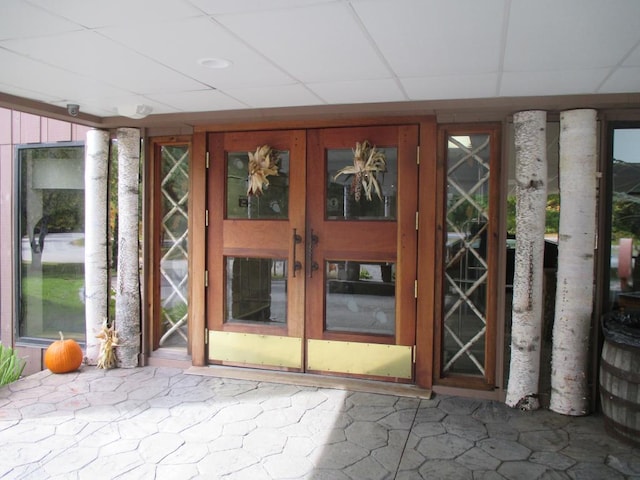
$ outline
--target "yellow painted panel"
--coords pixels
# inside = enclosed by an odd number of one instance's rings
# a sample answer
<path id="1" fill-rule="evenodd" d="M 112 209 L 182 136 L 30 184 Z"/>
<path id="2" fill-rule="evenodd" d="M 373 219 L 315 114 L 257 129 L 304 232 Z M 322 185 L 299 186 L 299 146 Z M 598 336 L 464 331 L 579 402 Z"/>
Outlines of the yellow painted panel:
<path id="1" fill-rule="evenodd" d="M 221 361 L 259 365 L 302 369 L 302 338 L 297 338 L 280 336 L 251 334 L 232 332 L 209 331 L 209 359 Z"/>
<path id="2" fill-rule="evenodd" d="M 307 345 L 307 366 L 309 370 L 335 372 L 412 379 L 412 346 L 406 346 L 330 341 L 309 339 Z"/>

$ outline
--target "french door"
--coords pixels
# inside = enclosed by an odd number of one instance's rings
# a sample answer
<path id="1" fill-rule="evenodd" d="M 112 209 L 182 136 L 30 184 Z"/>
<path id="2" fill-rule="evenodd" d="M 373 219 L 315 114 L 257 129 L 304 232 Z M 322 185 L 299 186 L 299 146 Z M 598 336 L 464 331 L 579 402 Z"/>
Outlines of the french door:
<path id="1" fill-rule="evenodd" d="M 208 170 L 207 291 L 208 362 L 212 363 L 413 382 L 413 360 L 416 324 L 415 301 L 416 260 L 417 162 L 418 126 L 395 126 L 247 132 L 211 133 L 208 138 L 210 165 Z"/>

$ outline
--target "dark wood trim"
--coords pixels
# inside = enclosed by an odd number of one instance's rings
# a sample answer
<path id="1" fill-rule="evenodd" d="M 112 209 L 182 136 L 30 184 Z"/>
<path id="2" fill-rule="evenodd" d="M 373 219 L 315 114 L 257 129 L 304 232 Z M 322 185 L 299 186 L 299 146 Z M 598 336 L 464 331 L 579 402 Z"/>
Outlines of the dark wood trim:
<path id="1" fill-rule="evenodd" d="M 434 117 L 422 120 L 420 127 L 420 163 L 419 167 L 418 216 L 419 227 L 418 234 L 418 246 L 417 271 L 418 289 L 416 331 L 416 361 L 415 370 L 416 384 L 424 388 L 431 388 L 433 382 L 434 334 L 435 312 L 434 308 L 436 269 L 436 245 L 441 243 L 438 239 L 442 237 L 441 228 L 439 235 L 436 220 L 438 198 L 437 179 L 437 125 Z"/>
<path id="2" fill-rule="evenodd" d="M 192 141 L 189 178 L 190 183 L 189 200 L 189 232 L 188 236 L 189 248 L 188 268 L 189 274 L 189 326 L 192 362 L 194 366 L 204 366 L 207 362 L 205 344 L 207 340 L 205 336 L 206 318 L 206 298 L 205 279 L 206 257 L 206 240 L 205 213 L 207 205 L 207 195 L 206 188 L 207 172 L 206 168 L 207 140 L 205 133 L 194 133 Z"/>

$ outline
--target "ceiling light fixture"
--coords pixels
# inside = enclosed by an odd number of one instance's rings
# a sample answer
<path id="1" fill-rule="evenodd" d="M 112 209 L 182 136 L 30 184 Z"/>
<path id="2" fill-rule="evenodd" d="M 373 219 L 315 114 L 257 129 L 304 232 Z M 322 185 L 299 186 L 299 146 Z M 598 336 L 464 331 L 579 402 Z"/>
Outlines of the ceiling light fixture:
<path id="1" fill-rule="evenodd" d="M 144 118 L 149 115 L 152 111 L 152 107 L 144 104 L 139 104 L 135 105 L 128 105 L 116 107 L 119 115 L 134 119 L 140 119 Z"/>
<path id="2" fill-rule="evenodd" d="M 227 68 L 233 63 L 226 59 L 209 57 L 207 58 L 201 58 L 197 60 L 198 64 L 203 67 L 213 69 L 222 69 Z"/>

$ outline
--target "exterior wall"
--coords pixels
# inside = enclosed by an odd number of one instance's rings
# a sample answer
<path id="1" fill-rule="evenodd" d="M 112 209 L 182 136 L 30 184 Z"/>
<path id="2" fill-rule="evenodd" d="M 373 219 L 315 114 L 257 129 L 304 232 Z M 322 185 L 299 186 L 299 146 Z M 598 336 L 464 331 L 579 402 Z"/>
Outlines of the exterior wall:
<path id="1" fill-rule="evenodd" d="M 15 330 L 15 262 L 16 258 L 14 232 L 16 205 L 14 159 L 15 145 L 31 143 L 49 143 L 75 141 L 84 141 L 89 127 L 21 112 L 15 110 L 0 108 L 0 341 L 7 346 L 15 346 L 18 354 L 27 360 L 24 374 L 35 373 L 43 368 L 42 362 L 43 348 L 37 347 L 16 345 Z"/>

